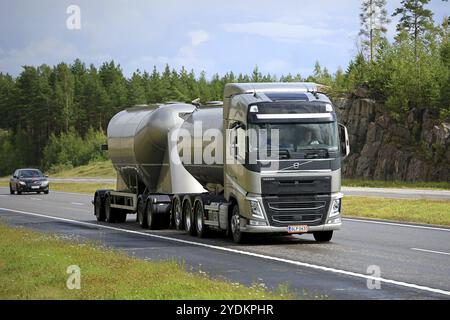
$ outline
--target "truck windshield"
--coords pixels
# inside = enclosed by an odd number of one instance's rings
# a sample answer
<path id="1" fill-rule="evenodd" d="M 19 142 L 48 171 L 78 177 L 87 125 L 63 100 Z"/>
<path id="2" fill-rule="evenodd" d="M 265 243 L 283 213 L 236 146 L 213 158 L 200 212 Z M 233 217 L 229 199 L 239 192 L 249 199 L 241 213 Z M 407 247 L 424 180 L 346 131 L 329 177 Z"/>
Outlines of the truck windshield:
<path id="1" fill-rule="evenodd" d="M 260 124 L 254 124 L 250 127 L 256 135 L 249 139 L 249 152 L 258 152 L 258 159 L 264 159 L 273 156 L 274 153 L 278 153 L 280 159 L 283 158 L 302 159 L 307 158 L 329 158 L 331 153 L 335 153 L 339 150 L 337 126 L 334 121 L 329 123 L 294 123 L 272 124 L 268 123 Z"/>

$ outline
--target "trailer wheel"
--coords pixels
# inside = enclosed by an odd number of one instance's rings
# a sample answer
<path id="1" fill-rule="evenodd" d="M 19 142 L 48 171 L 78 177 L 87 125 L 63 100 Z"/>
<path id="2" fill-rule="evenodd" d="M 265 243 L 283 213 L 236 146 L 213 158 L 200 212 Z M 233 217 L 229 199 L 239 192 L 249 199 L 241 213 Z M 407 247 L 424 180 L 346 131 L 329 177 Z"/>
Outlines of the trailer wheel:
<path id="1" fill-rule="evenodd" d="M 178 230 L 184 230 L 183 212 L 182 211 L 181 201 L 180 197 L 177 195 L 173 197 L 172 209 L 175 228 Z"/>
<path id="2" fill-rule="evenodd" d="M 185 229 L 190 235 L 195 235 L 196 229 L 195 229 L 193 216 L 192 207 L 191 201 L 189 197 L 185 197 L 183 208 L 183 213 Z"/>
<path id="3" fill-rule="evenodd" d="M 197 198 L 195 202 L 195 215 L 194 213 L 195 221 L 195 227 L 197 234 L 198 238 L 204 238 L 207 234 L 208 228 L 204 223 L 204 210 L 203 203 L 200 198 Z"/>
<path id="4" fill-rule="evenodd" d="M 333 233 L 332 229 L 331 231 L 327 231 L 313 232 L 314 239 L 318 242 L 328 242 L 332 239 Z"/>
<path id="5" fill-rule="evenodd" d="M 148 202 L 147 200 L 146 211 L 146 216 L 148 227 L 149 229 L 153 230 L 157 229 L 158 225 L 157 217 L 153 210 L 151 201 L 151 198 L 148 199 L 150 199 Z"/>
<path id="6" fill-rule="evenodd" d="M 98 194 L 95 195 L 94 204 L 94 211 L 97 221 L 101 222 L 104 221 L 105 221 L 105 209 L 102 202 L 101 196 Z"/>
<path id="7" fill-rule="evenodd" d="M 105 221 L 109 223 L 114 223 L 116 218 L 115 209 L 113 208 L 111 208 L 111 200 L 109 195 L 106 195 L 105 204 Z"/>
<path id="8" fill-rule="evenodd" d="M 232 211 L 231 222 L 231 232 L 233 239 L 235 243 L 239 244 L 243 243 L 245 239 L 245 235 L 240 231 L 240 212 L 238 204 L 235 204 Z"/>
<path id="9" fill-rule="evenodd" d="M 148 224 L 146 210 L 146 203 L 142 196 L 138 198 L 137 209 L 137 220 L 142 228 L 148 228 Z"/>

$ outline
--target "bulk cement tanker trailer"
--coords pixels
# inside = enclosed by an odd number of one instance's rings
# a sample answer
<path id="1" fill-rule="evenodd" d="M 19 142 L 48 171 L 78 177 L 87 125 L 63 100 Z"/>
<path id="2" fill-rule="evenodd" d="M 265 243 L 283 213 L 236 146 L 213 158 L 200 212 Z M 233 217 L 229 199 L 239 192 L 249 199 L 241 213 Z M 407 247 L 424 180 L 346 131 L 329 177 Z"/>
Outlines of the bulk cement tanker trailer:
<path id="1" fill-rule="evenodd" d="M 117 190 L 96 190 L 93 203 L 97 221 L 124 222 L 128 214 L 137 214 L 137 220 L 142 227 L 153 229 L 172 227 L 203 238 L 210 231 L 224 231 L 240 244 L 248 234 L 277 233 L 312 233 L 317 241 L 330 241 L 334 230 L 341 228 L 341 160 L 349 154 L 348 134 L 345 127 L 337 123 L 334 107 L 326 95 L 318 91 L 318 86 L 311 83 L 233 83 L 225 86 L 223 103 L 216 103 L 204 106 L 180 103 L 151 106 L 137 106 L 120 112 L 113 117 L 108 126 L 108 151 L 117 174 Z"/>

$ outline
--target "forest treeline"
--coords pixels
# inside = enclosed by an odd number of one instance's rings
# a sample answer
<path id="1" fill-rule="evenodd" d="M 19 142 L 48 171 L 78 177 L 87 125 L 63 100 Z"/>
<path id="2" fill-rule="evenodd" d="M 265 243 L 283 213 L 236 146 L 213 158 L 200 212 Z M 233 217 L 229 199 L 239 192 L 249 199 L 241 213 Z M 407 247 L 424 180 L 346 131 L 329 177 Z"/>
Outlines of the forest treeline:
<path id="1" fill-rule="evenodd" d="M 447 16 L 439 23 L 434 22 L 432 12 L 425 7 L 430 0 L 402 0 L 400 8 L 390 14 L 385 10 L 386 0 L 364 0 L 361 7 L 361 26 L 358 53 L 345 70 L 340 68 L 333 73 L 316 62 L 312 75 L 289 74 L 285 75 L 262 74 L 256 66 L 251 74 L 236 74 L 231 71 L 222 76 L 215 74 L 208 79 L 205 72 L 196 73 L 183 67 L 177 70 L 167 65 L 160 71 L 155 67 L 149 71 L 136 70 L 129 78 L 125 76 L 119 64 L 114 61 L 105 62 L 99 66 L 87 65 L 78 59 L 70 63 L 62 62 L 55 66 L 23 66 L 22 72 L 16 77 L 0 72 L 0 176 L 10 174 L 16 167 L 39 166 L 51 172 L 60 168 L 85 164 L 92 160 L 105 159 L 106 155 L 100 151 L 100 145 L 106 141 L 105 133 L 108 122 L 115 113 L 130 106 L 171 101 L 189 102 L 200 97 L 202 102 L 221 100 L 225 84 L 232 82 L 280 82 L 310 81 L 325 85 L 331 96 L 347 96 L 363 88 L 367 96 L 383 103 L 395 118 L 400 118 L 409 110 L 415 108 L 426 108 L 436 117 L 445 120 L 450 118 L 450 60 L 449 21 Z M 386 36 L 386 25 L 392 15 L 400 17 L 395 39 L 389 42 Z"/>

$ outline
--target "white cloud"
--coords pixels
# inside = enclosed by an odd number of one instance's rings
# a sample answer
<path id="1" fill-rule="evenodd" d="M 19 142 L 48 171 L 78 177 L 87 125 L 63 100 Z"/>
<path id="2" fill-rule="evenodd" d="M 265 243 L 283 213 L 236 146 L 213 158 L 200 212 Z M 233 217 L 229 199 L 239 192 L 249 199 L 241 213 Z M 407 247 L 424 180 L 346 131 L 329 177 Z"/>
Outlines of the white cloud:
<path id="1" fill-rule="evenodd" d="M 248 23 L 243 23 L 227 24 L 221 25 L 226 32 L 236 33 L 257 35 L 271 38 L 272 40 L 279 41 L 296 43 L 304 41 L 312 40 L 333 35 L 341 31 L 334 29 L 330 29 L 323 27 L 315 27 L 311 25 L 277 22 L 252 22 Z"/>
<path id="2" fill-rule="evenodd" d="M 191 42 L 192 46 L 197 46 L 209 40 L 209 35 L 206 31 L 202 30 L 196 30 L 188 32 L 190 37 L 191 37 Z"/>

